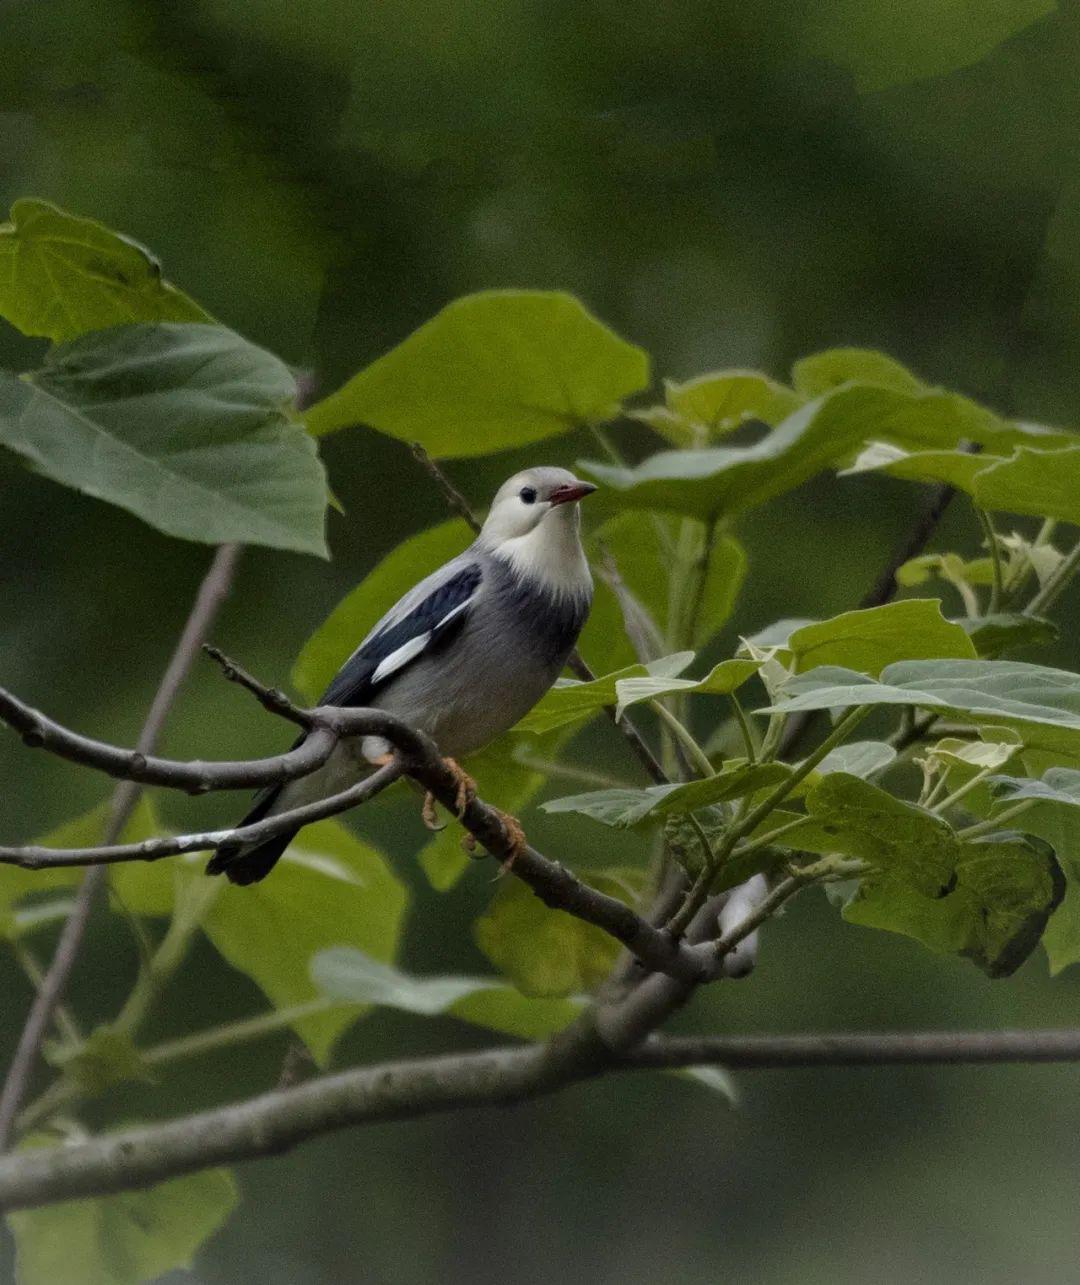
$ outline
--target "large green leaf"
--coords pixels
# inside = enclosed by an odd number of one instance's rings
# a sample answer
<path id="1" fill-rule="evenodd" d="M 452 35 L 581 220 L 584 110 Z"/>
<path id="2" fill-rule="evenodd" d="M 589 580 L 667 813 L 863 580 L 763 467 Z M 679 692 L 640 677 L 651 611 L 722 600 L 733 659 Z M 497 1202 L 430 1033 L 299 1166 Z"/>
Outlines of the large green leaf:
<path id="1" fill-rule="evenodd" d="M 858 443 L 874 437 L 888 436 L 893 427 L 924 413 L 918 398 L 888 388 L 847 384 L 804 405 L 753 446 L 660 452 L 631 469 L 587 461 L 581 464 L 582 471 L 611 490 L 606 500 L 622 507 L 667 510 L 708 520 L 730 517 L 758 505 L 805 482 L 829 464 L 847 456 Z"/>
<path id="2" fill-rule="evenodd" d="M 617 697 L 617 684 L 628 679 L 641 678 L 655 678 L 666 681 L 669 677 L 682 671 L 693 659 L 695 653 L 687 651 L 660 658 L 645 665 L 633 665 L 587 682 L 565 679 L 558 682 L 516 727 L 517 732 L 543 733 L 594 715 L 606 706 L 615 705 Z"/>
<path id="3" fill-rule="evenodd" d="M 797 628 L 787 639 L 786 647 L 792 654 L 795 670 L 800 673 L 824 665 L 842 666 L 876 677 L 886 665 L 900 660 L 931 658 L 975 658 L 975 648 L 962 626 L 944 619 L 938 599 L 911 599 L 866 609 L 847 612 L 831 619 Z"/>
<path id="4" fill-rule="evenodd" d="M 55 898 L 56 891 L 73 888 L 81 882 L 84 872 L 76 867 L 55 867 L 38 870 L 27 870 L 3 864 L 0 868 L 0 936 L 30 932 L 53 921 L 56 916 L 43 912 L 56 905 L 58 911 L 68 902 Z M 176 881 L 187 873 L 174 861 L 122 863 L 108 868 L 109 888 L 130 912 L 141 915 L 169 915 L 174 901 Z M 34 843 L 46 847 L 75 848 L 95 846 L 103 842 L 111 806 L 104 802 L 87 812 L 34 839 Z M 150 801 L 143 795 L 120 836 L 122 842 L 134 843 L 166 833 Z"/>
<path id="5" fill-rule="evenodd" d="M 992 465 L 975 476 L 974 483 L 974 498 L 983 508 L 1052 518 L 1080 525 L 1080 445 L 1061 450 L 1039 451 L 1023 448 L 1017 450 L 1011 458 Z"/>
<path id="6" fill-rule="evenodd" d="M 1018 613 L 993 613 L 979 617 L 966 618 L 957 622 L 968 634 L 979 656 L 995 657 L 1010 649 L 1050 645 L 1059 639 L 1059 629 L 1055 623 L 1046 618 Z"/>
<path id="7" fill-rule="evenodd" d="M 360 583 L 343 598 L 303 647 L 292 672 L 292 680 L 305 699 L 314 702 L 318 700 L 340 667 L 380 618 L 405 593 L 426 576 L 464 550 L 471 538 L 467 528 L 460 519 L 453 519 L 410 537 L 387 554 Z"/>
<path id="8" fill-rule="evenodd" d="M 452 976 L 420 978 L 378 961 L 352 947 L 339 947 L 316 954 L 311 965 L 313 980 L 328 997 L 360 1004 L 391 1007 L 422 1016 L 448 1015 L 481 1026 L 530 1039 L 544 1038 L 567 1025 L 580 1011 L 584 1001 L 576 998 L 529 998 L 501 979 Z"/>
<path id="9" fill-rule="evenodd" d="M 1001 43 L 1057 8 L 1052 0 L 840 0 L 815 0 L 801 12 L 803 52 L 831 60 L 852 72 L 858 91 L 867 93 L 944 74 L 979 61 Z"/>
<path id="10" fill-rule="evenodd" d="M 214 946 L 235 967 L 249 976 L 279 1008 L 306 1003 L 318 994 L 309 974 L 309 960 L 319 951 L 344 943 L 358 947 L 377 960 L 390 961 L 395 955 L 407 899 L 406 891 L 379 851 L 355 837 L 340 823 L 329 819 L 307 826 L 268 879 L 247 888 L 223 883 L 202 924 Z M 294 1026 L 321 1065 L 325 1063 L 336 1039 L 357 1017 L 356 1011 L 338 1009 L 299 1019 Z"/>
<path id="11" fill-rule="evenodd" d="M 1069 672 L 1020 662 L 983 660 L 902 661 L 885 667 L 877 681 L 847 669 L 824 666 L 789 680 L 773 710 L 786 713 L 815 709 L 832 709 L 863 705 L 907 705 L 952 714 L 981 726 L 1010 727 L 1019 733 L 1025 746 L 1047 755 L 1056 755 L 1068 760 L 1080 760 L 1080 676 Z"/>
<path id="12" fill-rule="evenodd" d="M 473 923 L 473 936 L 482 953 L 527 996 L 558 997 L 580 994 L 598 985 L 610 971 L 621 948 L 617 941 L 601 930 L 565 912 L 548 908 L 522 881 L 504 877 L 486 911 Z M 587 882 L 604 892 L 629 901 L 633 890 L 616 872 L 589 872 Z"/>
<path id="13" fill-rule="evenodd" d="M 230 1171 L 219 1168 L 204 1170 L 145 1189 L 98 1198 L 66 1202 L 6 1215 L 16 1246 L 16 1273 L 18 1285 L 141 1285 L 180 1268 L 189 1268 L 198 1248 L 225 1223 L 239 1199 Z"/>
<path id="14" fill-rule="evenodd" d="M 996 835 L 985 841 L 961 841 L 943 820 L 858 778 L 837 773 L 825 777 L 807 796 L 807 808 L 814 822 L 799 830 L 796 842 L 812 850 L 840 852 L 862 860 L 872 867 L 843 911 L 849 921 L 911 936 L 934 951 L 964 955 L 992 977 L 1008 976 L 1034 949 L 1064 891 L 1063 877 L 1051 849 L 1013 835 Z"/>
<path id="15" fill-rule="evenodd" d="M 222 327 L 168 323 L 130 326 L 94 333 L 51 350 L 42 369 L 21 379 L 0 371 L 0 440 L 54 480 L 128 510 L 168 535 L 210 543 L 237 541 L 327 556 L 323 527 L 327 486 L 314 442 L 284 413 L 296 390 L 290 371 L 275 357 Z"/>
<path id="16" fill-rule="evenodd" d="M 777 762 L 749 764 L 744 760 L 732 760 L 713 776 L 686 783 L 659 785 L 642 789 L 611 788 L 550 800 L 542 805 L 543 810 L 552 813 L 578 813 L 617 828 L 633 827 L 645 820 L 683 813 L 746 796 L 787 779 L 793 770 L 788 766 Z"/>
<path id="17" fill-rule="evenodd" d="M 795 391 L 805 398 L 818 397 L 848 383 L 864 383 L 912 394 L 926 391 L 927 387 L 921 379 L 893 358 L 876 350 L 847 347 L 824 350 L 796 361 L 792 368 L 792 381 Z"/>
<path id="18" fill-rule="evenodd" d="M 159 262 L 143 246 L 93 220 L 73 216 L 40 199 L 20 199 L 12 205 L 10 222 L 0 224 L 0 314 L 25 334 L 63 342 L 89 332 L 143 321 L 209 322 L 213 319 L 195 302 L 163 278 Z"/>
<path id="19" fill-rule="evenodd" d="M 477 293 L 457 300 L 307 413 L 308 428 L 317 436 L 348 425 L 365 424 L 403 440 L 420 441 L 431 454 L 442 457 L 477 456 L 516 447 L 612 417 L 625 397 L 646 387 L 650 379 L 647 354 L 615 335 L 571 296 L 560 292 L 506 290 Z"/>
<path id="20" fill-rule="evenodd" d="M 728 370 L 699 376 L 684 383 L 664 380 L 665 404 L 632 413 L 633 417 L 645 422 L 678 447 L 702 446 L 734 430 L 748 420 L 757 420 L 774 426 L 797 409 L 802 399 L 791 389 L 758 372 L 743 370 Z"/>

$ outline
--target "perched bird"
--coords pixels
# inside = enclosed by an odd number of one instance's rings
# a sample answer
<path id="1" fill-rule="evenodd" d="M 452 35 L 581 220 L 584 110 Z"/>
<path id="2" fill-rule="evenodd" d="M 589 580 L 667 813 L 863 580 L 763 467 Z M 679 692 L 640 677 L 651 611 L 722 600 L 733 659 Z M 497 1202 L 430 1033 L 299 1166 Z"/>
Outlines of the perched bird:
<path id="1" fill-rule="evenodd" d="M 597 488 L 559 467 L 536 467 L 514 474 L 496 493 L 488 516 L 473 545 L 410 590 L 384 615 L 341 668 L 322 698 L 321 705 L 379 707 L 431 736 L 443 754 L 456 760 L 484 746 L 518 722 L 554 683 L 575 644 L 592 602 L 592 579 L 581 543 L 579 501 Z M 370 736 L 342 742 L 320 769 L 308 776 L 262 792 L 241 824 L 248 824 L 341 792 L 365 774 L 392 749 L 383 738 Z M 291 830 L 260 843 L 223 843 L 208 864 L 207 874 L 225 873 L 234 884 L 249 884 L 265 877 L 297 833 Z"/>

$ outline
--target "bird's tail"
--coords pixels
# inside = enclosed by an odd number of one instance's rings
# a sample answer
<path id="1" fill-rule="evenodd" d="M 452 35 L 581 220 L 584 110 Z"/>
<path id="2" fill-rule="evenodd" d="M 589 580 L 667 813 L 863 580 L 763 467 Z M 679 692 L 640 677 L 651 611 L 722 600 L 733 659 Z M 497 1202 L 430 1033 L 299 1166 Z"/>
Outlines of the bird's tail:
<path id="1" fill-rule="evenodd" d="M 292 841 L 298 830 L 289 830 L 257 844 L 225 843 L 216 850 L 205 871 L 209 875 L 224 874 L 235 885 L 249 885 L 265 878 Z M 249 825 L 263 819 L 270 811 L 279 793 L 279 789 L 272 789 L 260 798 L 240 824 Z"/>

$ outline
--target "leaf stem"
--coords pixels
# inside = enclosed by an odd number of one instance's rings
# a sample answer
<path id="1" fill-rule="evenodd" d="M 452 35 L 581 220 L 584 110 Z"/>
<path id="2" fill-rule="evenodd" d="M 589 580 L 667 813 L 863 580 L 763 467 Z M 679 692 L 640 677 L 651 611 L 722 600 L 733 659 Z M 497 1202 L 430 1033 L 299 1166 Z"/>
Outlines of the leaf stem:
<path id="1" fill-rule="evenodd" d="M 756 762 L 761 752 L 761 744 L 755 728 L 750 722 L 738 698 L 737 693 L 733 692 L 729 694 L 732 703 L 736 719 L 747 753 L 747 757 L 750 763 Z"/>
<path id="2" fill-rule="evenodd" d="M 972 825 L 956 832 L 957 838 L 967 840 L 992 832 L 1000 828 L 1004 823 L 1013 819 L 1030 809 L 1039 800 L 1033 799 L 1023 799 L 994 817 Z"/>
<path id="3" fill-rule="evenodd" d="M 991 558 L 993 579 L 987 614 L 994 614 L 1001 610 L 1005 592 L 1000 547 L 991 517 L 987 511 L 976 504 L 975 509 L 978 520 L 982 528 Z"/>
<path id="4" fill-rule="evenodd" d="M 1080 566 L 1080 541 L 1078 541 L 1041 588 L 1035 594 L 1024 609 L 1024 615 L 1036 615 L 1053 604 L 1067 586 L 1070 580 Z"/>
<path id="5" fill-rule="evenodd" d="M 699 771 L 706 777 L 715 776 L 715 771 L 708 757 L 691 733 L 676 715 L 671 712 L 659 699 L 649 701 L 651 707 L 665 725 L 684 748 Z"/>

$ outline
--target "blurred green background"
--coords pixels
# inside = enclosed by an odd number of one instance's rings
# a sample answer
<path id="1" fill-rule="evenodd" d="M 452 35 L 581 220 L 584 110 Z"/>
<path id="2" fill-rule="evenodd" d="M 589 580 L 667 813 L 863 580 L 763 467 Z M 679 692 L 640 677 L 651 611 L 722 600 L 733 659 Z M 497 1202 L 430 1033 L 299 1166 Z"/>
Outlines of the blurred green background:
<path id="1" fill-rule="evenodd" d="M 1080 5 L 1026 0 L 689 0 L 667 7 L 627 0 L 4 0 L 0 5 L 0 202 L 36 194 L 137 236 L 160 254 L 170 277 L 225 321 L 333 388 L 457 295 L 493 285 L 567 289 L 654 356 L 658 376 L 751 365 L 783 377 L 794 357 L 834 344 L 871 345 L 1012 415 L 1080 423 Z M 472 1282 L 650 1282 L 1075 1281 L 1080 1242 L 1080 1083 L 1076 1067 L 744 1073 L 738 1112 L 693 1086 L 657 1076 L 592 1084 L 540 1103 L 345 1133 L 241 1170 L 242 1206 L 200 1255 L 194 1277 L 211 1285 Z M 210 551 L 165 539 L 118 511 L 63 491 L 0 455 L 0 667 L 3 683 L 81 730 L 132 742 Z M 722 1032 L 1077 1023 L 1080 987 L 1070 974 L 1050 982 L 1041 955 L 1003 982 L 894 938 L 843 925 L 815 893 L 769 928 L 754 979 L 704 994 L 678 1024 Z M 357 429 L 323 443 L 333 485 L 347 512 L 330 518 L 334 562 L 250 551 L 214 639 L 265 677 L 283 680 L 301 643 L 343 593 L 403 536 L 444 517 L 439 498 L 400 445 Z M 908 517 L 917 492 L 897 482 L 823 479 L 756 516 L 745 531 L 752 573 L 728 641 L 784 615 L 827 616 L 856 602 Z M 445 898 L 430 892 L 412 859 L 424 836 L 411 809 L 393 802 L 367 810 L 356 824 L 390 851 L 415 894 L 404 964 L 419 971 L 484 969 L 467 929 L 491 893 L 491 870 L 480 864 Z M 102 798 L 104 782 L 0 738 L 0 832 L 7 841 L 37 835 Z M 99 1119 L 175 1113 L 265 1089 L 277 1079 L 284 1039 L 176 1067 L 164 1083 L 104 1102 Z M 202 664 L 171 724 L 165 748 L 174 755 L 250 755 L 280 748 L 281 731 Z M 264 1007 L 253 985 L 202 948 L 179 979 L 153 1035 L 177 1033 Z M 336 1064 L 479 1044 L 482 1036 L 458 1025 L 378 1013 L 343 1040 Z M 87 1018 L 112 1016 L 132 976 L 130 933 L 102 914 L 71 991 Z M 0 958 L 0 1061 L 8 1058 L 29 996 L 20 972 Z M 530 836 L 570 864 L 592 831 L 529 811 Z M 537 449 L 451 470 L 476 504 Z M 631 771 L 621 743 L 598 725 L 572 751 L 610 770 Z M 236 800 L 167 801 L 172 822 L 228 820 Z M 974 525 L 958 505 L 937 544 L 975 551 Z M 0 364 L 25 368 L 37 347 L 0 329 Z M 568 437 L 543 446 L 544 461 L 570 463 L 595 447 Z M 1046 662 L 1080 667 L 1073 605 L 1060 647 Z M 645 439 L 621 425 L 630 453 Z"/>

